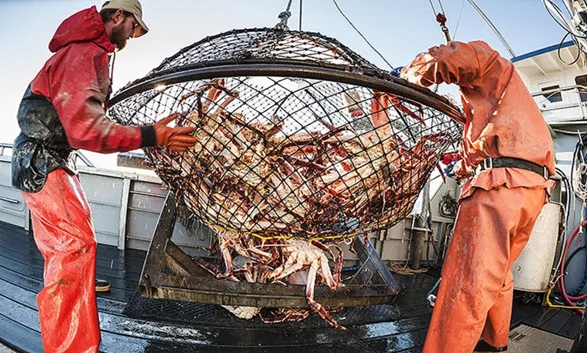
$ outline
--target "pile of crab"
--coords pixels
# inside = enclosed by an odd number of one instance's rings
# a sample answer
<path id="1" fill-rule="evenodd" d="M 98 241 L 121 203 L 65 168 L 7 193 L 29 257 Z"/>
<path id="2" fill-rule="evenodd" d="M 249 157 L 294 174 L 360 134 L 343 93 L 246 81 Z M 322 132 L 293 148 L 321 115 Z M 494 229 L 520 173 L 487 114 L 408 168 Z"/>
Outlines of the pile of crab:
<path id="1" fill-rule="evenodd" d="M 195 99 L 192 110 L 181 115 L 177 122 L 178 126 L 194 126 L 197 143 L 192 150 L 180 154 L 155 152 L 155 170 L 164 181 L 175 186 L 176 195 L 194 215 L 217 231 L 219 252 L 224 266 L 201 264 L 219 278 L 262 283 L 307 284 L 306 296 L 310 307 L 334 326 L 341 327 L 313 297 L 314 284 L 324 282 L 335 291 L 341 284 L 342 253 L 337 243 L 361 233 L 391 225 L 409 212 L 430 173 L 439 159 L 436 143 L 446 143 L 451 137 L 443 132 L 411 134 L 411 141 L 405 142 L 393 130 L 389 111 L 400 113 L 403 120 L 410 119 L 424 125 L 424 112 L 393 95 L 374 91 L 368 105 L 371 109 L 363 116 L 370 121 L 369 128 L 359 132 L 350 123 L 336 126 L 324 119 L 317 119 L 325 127 L 320 131 L 301 130 L 293 133 L 284 132 L 285 119 L 274 114 L 268 123 L 252 120 L 231 106 L 239 96 L 239 92 L 225 87 L 223 80 L 217 79 L 203 85 L 180 100 Z M 259 308 L 228 308 L 242 317 L 251 317 L 259 313 Z M 280 317 L 300 319 L 308 315 L 289 310 Z M 330 271 L 328 255 L 334 263 L 334 274 Z M 233 259 L 238 259 L 238 266 L 233 265 Z M 335 257 L 330 247 L 338 251 Z"/>

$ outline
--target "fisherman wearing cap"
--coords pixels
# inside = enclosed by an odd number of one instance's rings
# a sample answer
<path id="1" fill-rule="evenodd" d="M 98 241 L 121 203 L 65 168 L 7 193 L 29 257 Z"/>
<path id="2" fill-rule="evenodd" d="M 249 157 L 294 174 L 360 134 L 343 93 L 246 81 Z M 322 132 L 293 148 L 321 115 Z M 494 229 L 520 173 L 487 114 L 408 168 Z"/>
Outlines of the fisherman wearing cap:
<path id="1" fill-rule="evenodd" d="M 96 241 L 88 203 L 80 183 L 75 164 L 75 148 L 104 153 L 131 151 L 143 147 L 162 147 L 182 152 L 196 143 L 192 128 L 171 128 L 166 125 L 177 117 L 171 115 L 150 126 L 122 126 L 106 118 L 105 113 L 111 91 L 109 72 L 110 57 L 125 47 L 128 39 L 142 36 L 149 30 L 143 19 L 141 4 L 136 0 L 113 0 L 105 3 L 100 12 L 94 6 L 74 14 L 62 22 L 49 44 L 49 49 L 53 54 L 27 88 L 20 105 L 17 117 L 21 132 L 14 142 L 12 165 L 12 185 L 21 190 L 31 215 L 35 241 L 45 261 L 44 274 L 44 286 L 37 298 L 44 352 L 97 352 L 101 340 L 95 292 Z"/>

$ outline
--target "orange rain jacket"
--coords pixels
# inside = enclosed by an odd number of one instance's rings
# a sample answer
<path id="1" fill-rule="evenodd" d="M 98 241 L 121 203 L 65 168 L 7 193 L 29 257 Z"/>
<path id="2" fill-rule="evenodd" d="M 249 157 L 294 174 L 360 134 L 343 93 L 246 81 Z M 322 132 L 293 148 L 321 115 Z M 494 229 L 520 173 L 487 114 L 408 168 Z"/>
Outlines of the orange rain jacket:
<path id="1" fill-rule="evenodd" d="M 555 174 L 554 150 L 550 133 L 540 111 L 511 62 L 501 56 L 486 43 L 481 41 L 475 41 L 469 43 L 455 42 L 431 48 L 428 52 L 418 55 L 413 62 L 402 70 L 401 76 L 411 82 L 425 86 L 442 83 L 455 84 L 460 87 L 462 102 L 466 120 L 461 149 L 462 161 L 455 166 L 455 174 L 461 178 L 469 177 L 476 166 L 485 158 L 512 157 L 526 160 L 547 167 L 551 175 Z M 470 196 L 474 187 L 488 190 L 502 186 L 509 187 L 544 188 L 555 184 L 534 173 L 525 170 L 510 168 L 495 168 L 473 177 L 464 184 L 460 199 Z"/>

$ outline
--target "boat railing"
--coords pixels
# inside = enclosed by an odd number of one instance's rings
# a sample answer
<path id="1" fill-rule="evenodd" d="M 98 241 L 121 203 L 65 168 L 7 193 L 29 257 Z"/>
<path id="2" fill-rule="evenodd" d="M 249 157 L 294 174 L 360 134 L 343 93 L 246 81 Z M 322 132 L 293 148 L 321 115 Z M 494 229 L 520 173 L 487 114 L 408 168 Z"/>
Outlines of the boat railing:
<path id="1" fill-rule="evenodd" d="M 535 92 L 531 94 L 536 100 L 539 107 L 543 112 L 550 111 L 558 111 L 568 109 L 578 108 L 580 116 L 578 118 L 582 120 L 587 118 L 587 86 L 579 85 L 570 85 L 572 86 L 558 87 L 553 89 Z M 566 100 L 563 96 L 559 102 L 546 104 L 546 102 L 550 102 L 550 98 L 558 94 L 562 95 L 563 92 L 566 92 Z M 577 116 L 572 119 L 569 120 L 576 120 Z"/>
<path id="2" fill-rule="evenodd" d="M 5 153 L 6 149 L 12 149 L 13 145 L 9 143 L 0 143 L 0 156 L 5 156 Z"/>
<path id="3" fill-rule="evenodd" d="M 77 150 L 74 151 L 78 161 L 79 159 L 85 166 L 90 167 L 95 167 L 93 163 L 81 152 Z M 0 143 L 0 157 L 8 157 L 11 155 L 7 154 L 7 150 L 12 150 L 13 146 L 13 144 L 9 143 Z"/>

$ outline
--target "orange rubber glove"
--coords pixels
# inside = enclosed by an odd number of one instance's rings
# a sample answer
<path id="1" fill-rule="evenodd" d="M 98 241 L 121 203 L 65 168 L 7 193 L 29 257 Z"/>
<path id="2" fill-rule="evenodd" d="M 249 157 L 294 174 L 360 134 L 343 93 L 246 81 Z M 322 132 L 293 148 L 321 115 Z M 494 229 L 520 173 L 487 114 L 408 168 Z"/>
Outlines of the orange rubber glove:
<path id="1" fill-rule="evenodd" d="M 155 133 L 156 147 L 164 147 L 174 151 L 185 151 L 196 144 L 197 140 L 190 134 L 195 131 L 195 127 L 168 127 L 167 125 L 178 117 L 178 113 L 174 113 L 157 122 L 153 126 Z"/>

